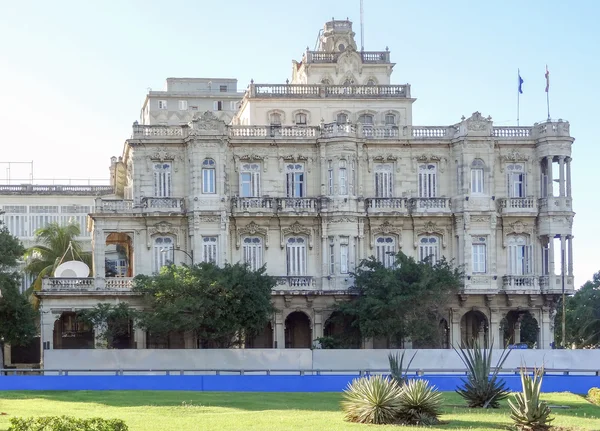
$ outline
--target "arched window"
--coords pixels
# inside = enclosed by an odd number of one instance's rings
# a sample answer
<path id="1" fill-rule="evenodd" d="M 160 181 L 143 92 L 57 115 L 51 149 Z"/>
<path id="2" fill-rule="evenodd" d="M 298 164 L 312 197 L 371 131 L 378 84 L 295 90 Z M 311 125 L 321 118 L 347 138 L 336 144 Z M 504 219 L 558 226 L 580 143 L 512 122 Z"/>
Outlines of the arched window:
<path id="1" fill-rule="evenodd" d="M 218 248 L 218 240 L 216 236 L 203 236 L 202 239 L 202 261 L 206 263 L 218 263 L 218 256 L 217 252 Z"/>
<path id="2" fill-rule="evenodd" d="M 244 163 L 241 168 L 240 173 L 240 197 L 260 197 L 260 165 L 257 163 Z"/>
<path id="3" fill-rule="evenodd" d="M 305 197 L 304 168 L 304 164 L 295 164 L 291 163 L 286 165 L 286 183 L 287 197 Z"/>
<path id="4" fill-rule="evenodd" d="M 528 241 L 528 237 L 524 235 L 509 235 L 507 243 L 508 247 L 508 268 L 510 275 L 520 276 L 521 275 L 527 275 L 532 273 L 532 248 Z"/>
<path id="5" fill-rule="evenodd" d="M 419 197 L 424 198 L 430 198 L 437 197 L 437 165 L 432 163 L 428 163 L 419 165 L 418 182 L 419 193 Z"/>
<path id="6" fill-rule="evenodd" d="M 385 125 L 388 126 L 395 126 L 396 124 L 396 115 L 392 113 L 389 113 L 385 115 Z"/>
<path id="7" fill-rule="evenodd" d="M 472 273 L 487 273 L 487 238 L 484 236 L 476 236 L 472 238 Z"/>
<path id="8" fill-rule="evenodd" d="M 433 266 L 437 263 L 440 257 L 439 250 L 439 238 L 436 236 L 422 236 L 419 240 L 419 260 L 422 262 L 426 262 Z"/>
<path id="9" fill-rule="evenodd" d="M 305 113 L 297 113 L 295 116 L 295 124 L 298 125 L 306 125 L 307 123 L 307 114 Z"/>
<path id="10" fill-rule="evenodd" d="M 287 274 L 289 276 L 304 276 L 306 273 L 307 262 L 306 264 L 306 240 L 302 237 L 292 237 L 287 239 L 286 248 Z"/>
<path id="11" fill-rule="evenodd" d="M 171 163 L 154 163 L 154 197 L 167 197 L 171 196 Z"/>
<path id="12" fill-rule="evenodd" d="M 282 124 L 282 117 L 280 113 L 273 113 L 271 114 L 270 115 L 270 124 L 278 126 Z"/>
<path id="13" fill-rule="evenodd" d="M 337 118 L 336 120 L 337 124 L 346 124 L 348 121 L 348 115 L 344 113 L 339 113 L 338 115 L 337 113 Z"/>
<path id="14" fill-rule="evenodd" d="M 475 159 L 471 165 L 471 194 L 484 194 L 484 172 L 485 164 L 482 159 Z"/>
<path id="15" fill-rule="evenodd" d="M 358 118 L 358 123 L 360 123 L 364 126 L 372 126 L 374 123 L 374 116 L 370 114 L 361 114 Z"/>
<path id="16" fill-rule="evenodd" d="M 250 266 L 253 271 L 257 270 L 261 268 L 263 264 L 263 241 L 261 237 L 245 237 L 243 240 L 243 246 L 244 262 Z"/>
<path id="17" fill-rule="evenodd" d="M 173 238 L 166 236 L 154 237 L 153 248 L 153 272 L 158 273 L 162 267 L 168 265 L 173 264 L 174 260 L 174 243 Z"/>
<path id="18" fill-rule="evenodd" d="M 212 194 L 216 193 L 216 162 L 212 159 L 205 159 L 202 163 L 202 192 L 205 194 Z"/>
<path id="19" fill-rule="evenodd" d="M 387 268 L 391 268 L 395 265 L 396 243 L 395 238 L 391 236 L 381 236 L 376 238 L 375 243 L 375 253 L 376 260 L 383 264 Z"/>
<path id="20" fill-rule="evenodd" d="M 348 183 L 347 164 L 347 160 L 340 160 L 339 163 L 338 173 L 339 183 L 339 195 L 348 195 Z"/>

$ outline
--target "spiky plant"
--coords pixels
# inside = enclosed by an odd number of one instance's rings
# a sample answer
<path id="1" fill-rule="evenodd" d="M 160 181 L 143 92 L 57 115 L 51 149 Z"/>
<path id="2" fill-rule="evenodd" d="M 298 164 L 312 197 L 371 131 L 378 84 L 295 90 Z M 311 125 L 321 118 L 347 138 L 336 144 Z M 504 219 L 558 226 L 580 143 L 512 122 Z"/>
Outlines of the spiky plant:
<path id="1" fill-rule="evenodd" d="M 398 413 L 398 422 L 409 425 L 433 425 L 439 422 L 438 418 L 441 413 L 442 402 L 441 393 L 426 380 L 418 379 L 412 379 L 407 381 L 403 387 L 400 396 L 400 403 Z"/>
<path id="2" fill-rule="evenodd" d="M 344 400 L 340 403 L 345 414 L 345 420 L 353 422 L 372 424 L 391 424 L 396 422 L 399 405 L 399 397 L 402 390 L 398 384 L 393 380 L 383 376 L 377 375 L 355 379 L 349 384 L 343 394 Z"/>
<path id="3" fill-rule="evenodd" d="M 540 400 L 541 387 L 543 379 L 544 370 L 543 367 L 538 369 L 534 369 L 533 375 L 529 375 L 523 367 L 520 372 L 522 385 L 522 392 L 514 394 L 515 404 L 510 400 L 508 401 L 511 411 L 511 417 L 517 429 L 524 431 L 541 431 L 548 430 L 554 418 L 550 417 L 551 411 L 546 402 Z"/>
<path id="4" fill-rule="evenodd" d="M 390 368 L 390 372 L 392 379 L 396 381 L 400 386 L 404 385 L 408 381 L 407 373 L 409 368 L 417 353 L 415 352 L 408 363 L 404 369 L 403 365 L 405 352 L 402 352 L 401 356 L 397 353 L 395 354 L 389 353 L 388 358 Z"/>
<path id="5" fill-rule="evenodd" d="M 509 391 L 504 380 L 497 375 L 508 357 L 510 351 L 505 349 L 501 354 L 494 371 L 491 371 L 493 341 L 488 349 L 480 347 L 478 342 L 474 341 L 472 349 L 454 349 L 457 353 L 467 368 L 467 380 L 462 379 L 464 386 L 455 391 L 467 401 L 469 407 L 476 408 L 498 408 L 500 401 L 506 399 L 509 395 Z"/>

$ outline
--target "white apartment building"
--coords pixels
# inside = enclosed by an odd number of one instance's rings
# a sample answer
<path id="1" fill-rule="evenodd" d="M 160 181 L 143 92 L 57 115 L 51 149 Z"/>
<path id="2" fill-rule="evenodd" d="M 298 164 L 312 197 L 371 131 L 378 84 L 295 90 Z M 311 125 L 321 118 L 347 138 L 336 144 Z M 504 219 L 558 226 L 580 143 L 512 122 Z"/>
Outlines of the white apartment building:
<path id="1" fill-rule="evenodd" d="M 574 291 L 571 178 L 571 148 L 573 141 L 566 120 L 548 121 L 525 127 L 496 127 L 490 118 L 477 112 L 453 125 L 419 126 L 412 123 L 413 98 L 410 85 L 391 84 L 393 65 L 389 51 L 357 51 L 351 21 L 327 21 L 317 51 L 306 51 L 301 61 L 292 63 L 292 79 L 284 84 L 262 84 L 251 82 L 230 124 L 211 112 L 197 112 L 182 126 L 178 121 L 150 119 L 134 124 L 132 137 L 126 141 L 122 159 L 112 158 L 117 198 L 97 198 L 91 217 L 95 278 L 83 279 L 48 279 L 41 293 L 44 348 L 62 348 L 61 333 L 75 310 L 106 302 L 139 302 L 130 290 L 132 276 L 152 273 L 168 262 L 248 262 L 254 269 L 266 264 L 267 272 L 279 279 L 272 297 L 277 311 L 261 336 L 248 342 L 248 347 L 311 347 L 315 339 L 339 330 L 329 320 L 335 303 L 348 298 L 352 272 L 360 261 L 373 255 L 387 266 L 393 262 L 390 252 L 402 252 L 417 259 L 445 257 L 464 267 L 466 275 L 463 289 L 454 299 L 440 325 L 444 348 L 472 340 L 519 343 L 521 318 L 529 312 L 539 327 L 535 341 L 538 348 L 551 348 L 555 307 L 564 287 L 567 294 Z M 175 335 L 169 340 L 156 340 L 136 328 L 128 345 L 136 348 L 173 347 L 198 348 L 199 342 L 190 334 Z M 124 262 L 120 274 L 108 273 L 105 261 L 118 251 Z M 388 340 L 362 340 L 363 348 L 394 348 Z M 156 101 L 151 91 L 145 106 Z"/>

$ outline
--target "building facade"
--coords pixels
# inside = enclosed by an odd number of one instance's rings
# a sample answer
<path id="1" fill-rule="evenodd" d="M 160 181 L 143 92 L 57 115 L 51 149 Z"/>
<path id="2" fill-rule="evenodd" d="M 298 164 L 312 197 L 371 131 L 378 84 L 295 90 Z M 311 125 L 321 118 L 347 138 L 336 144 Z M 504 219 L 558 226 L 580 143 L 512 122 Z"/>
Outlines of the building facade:
<path id="1" fill-rule="evenodd" d="M 555 305 L 563 290 L 573 293 L 573 255 L 571 177 L 571 143 L 568 121 L 549 121 L 526 127 L 499 127 L 478 112 L 449 126 L 415 126 L 412 121 L 413 99 L 410 86 L 390 83 L 393 66 L 389 50 L 373 52 L 357 51 L 351 21 L 326 22 L 317 51 L 306 51 L 301 61 L 292 63 L 292 79 L 284 84 L 250 84 L 229 125 L 212 112 L 196 113 L 187 124 L 158 125 L 150 121 L 135 124 L 121 159 L 112 159 L 117 198 L 98 198 L 91 216 L 95 279 L 48 279 L 41 293 L 45 334 L 55 331 L 65 312 L 93 306 L 98 302 L 138 301 L 130 292 L 131 276 L 153 273 L 169 262 L 248 262 L 254 269 L 266 264 L 267 271 L 279 280 L 272 297 L 277 311 L 267 329 L 249 347 L 311 347 L 316 339 L 336 331 L 329 320 L 335 303 L 346 299 L 353 282 L 351 274 L 360 261 L 373 255 L 386 265 L 393 265 L 393 253 L 400 251 L 417 259 L 450 259 L 463 266 L 466 275 L 462 291 L 454 299 L 440 324 L 444 348 L 472 340 L 519 343 L 523 316 L 532 317 L 538 327 L 534 341 L 537 348 L 551 348 Z M 135 329 L 131 347 L 199 347 L 189 334 L 162 344 Z M 395 347 L 389 340 L 362 340 L 362 348 Z M 118 255 L 122 262 L 119 274 L 107 269 L 108 256 Z M 53 339 L 44 336 L 46 348 L 53 348 Z"/>

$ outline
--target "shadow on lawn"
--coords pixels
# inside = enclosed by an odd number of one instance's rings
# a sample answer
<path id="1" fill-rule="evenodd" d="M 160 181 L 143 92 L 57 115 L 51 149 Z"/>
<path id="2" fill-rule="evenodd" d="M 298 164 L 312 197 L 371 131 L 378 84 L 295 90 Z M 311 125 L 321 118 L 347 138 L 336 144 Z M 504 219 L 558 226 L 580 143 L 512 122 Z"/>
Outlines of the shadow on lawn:
<path id="1" fill-rule="evenodd" d="M 485 420 L 478 421 L 474 420 L 473 421 L 465 420 L 456 420 L 452 419 L 454 420 L 450 420 L 445 424 L 435 426 L 444 429 L 453 429 L 464 430 L 481 428 L 483 426 L 490 429 L 507 430 L 514 430 L 514 428 L 511 428 L 509 424 L 505 423 L 497 422 L 492 422 Z"/>
<path id="2" fill-rule="evenodd" d="M 39 399 L 57 402 L 82 403 L 90 403 L 116 407 L 141 407 L 146 406 L 169 407 L 183 406 L 220 407 L 251 411 L 274 410 L 340 411 L 341 393 L 279 393 L 245 392 L 228 393 L 218 392 L 168 391 L 42 391 L 30 392 L 20 391 L 10 392 L 0 392 L 0 398 L 7 400 L 28 400 Z"/>

